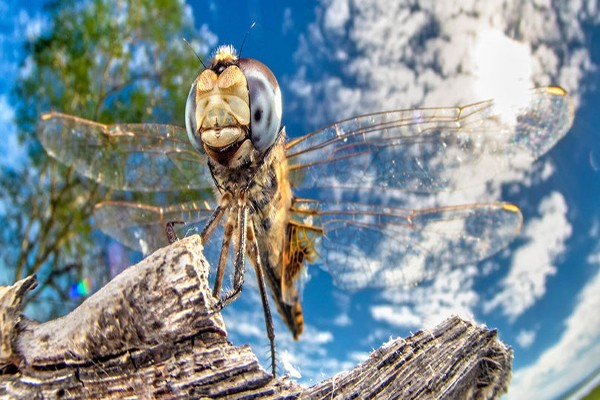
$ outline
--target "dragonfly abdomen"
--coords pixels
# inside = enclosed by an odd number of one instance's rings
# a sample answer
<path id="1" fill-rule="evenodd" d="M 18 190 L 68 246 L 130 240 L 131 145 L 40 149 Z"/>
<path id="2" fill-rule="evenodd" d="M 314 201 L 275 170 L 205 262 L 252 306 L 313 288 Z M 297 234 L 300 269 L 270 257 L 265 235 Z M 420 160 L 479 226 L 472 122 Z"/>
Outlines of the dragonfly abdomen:
<path id="1" fill-rule="evenodd" d="M 252 206 L 252 211 L 250 217 L 255 228 L 260 256 L 263 263 L 267 282 L 277 309 L 283 320 L 292 333 L 296 340 L 302 332 L 304 323 L 302 310 L 295 287 L 285 284 L 286 265 L 284 255 L 289 244 L 287 232 L 290 218 L 290 208 L 292 201 L 292 193 L 289 182 L 287 162 L 285 158 L 284 137 L 283 133 L 266 158 L 265 163 L 268 167 L 262 168 L 260 172 L 256 174 L 253 184 L 248 193 L 248 200 Z"/>

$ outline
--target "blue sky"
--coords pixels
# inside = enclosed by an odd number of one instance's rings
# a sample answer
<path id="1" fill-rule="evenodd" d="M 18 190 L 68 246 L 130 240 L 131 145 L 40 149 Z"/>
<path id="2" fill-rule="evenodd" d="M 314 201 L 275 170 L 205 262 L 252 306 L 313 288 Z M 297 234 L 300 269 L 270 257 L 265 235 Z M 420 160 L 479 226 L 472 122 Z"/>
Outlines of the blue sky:
<path id="1" fill-rule="evenodd" d="M 320 126 L 353 115 L 396 108 L 447 106 L 510 96 L 523 86 L 556 84 L 565 87 L 575 99 L 576 115 L 573 128 L 557 146 L 532 166 L 514 168 L 491 183 L 430 201 L 457 204 L 501 199 L 519 204 L 525 217 L 522 233 L 509 248 L 487 261 L 446 272 L 417 287 L 352 293 L 335 288 L 327 271 L 311 268 L 303 292 L 306 332 L 297 344 L 277 319 L 277 343 L 284 370 L 297 375 L 308 385 L 356 364 L 391 337 L 405 336 L 419 329 L 433 326 L 454 313 L 498 329 L 500 338 L 513 347 L 515 356 L 510 398 L 555 398 L 600 369 L 600 174 L 599 105 L 600 11 L 595 1 L 568 2 L 475 1 L 439 2 L 413 1 L 411 7 L 400 1 L 352 2 L 341 0 L 314 2 L 253 0 L 189 2 L 189 14 L 211 44 L 232 44 L 238 48 L 251 24 L 256 22 L 245 43 L 242 55 L 260 60 L 271 68 L 281 83 L 284 101 L 284 119 L 289 136 L 298 136 Z M 4 77 L 17 76 L 21 39 L 39 34 L 47 21 L 37 2 L 0 1 L 0 69 Z M 268 365 L 268 347 L 264 331 L 260 301 L 251 273 L 241 298 L 224 312 L 233 343 L 251 343 L 264 364 Z M 8 93 L 12 78 L 0 82 L 0 120 L 6 128 L 3 157 L 19 157 L 8 151 L 16 146 Z"/>

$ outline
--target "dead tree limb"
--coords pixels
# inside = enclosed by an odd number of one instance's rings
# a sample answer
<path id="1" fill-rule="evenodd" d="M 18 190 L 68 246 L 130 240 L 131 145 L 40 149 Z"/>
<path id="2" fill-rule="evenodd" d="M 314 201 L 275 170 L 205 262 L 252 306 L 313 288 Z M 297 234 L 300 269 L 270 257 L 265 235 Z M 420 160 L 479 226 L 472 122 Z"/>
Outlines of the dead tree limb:
<path id="1" fill-rule="evenodd" d="M 274 378 L 262 368 L 248 346 L 235 347 L 227 341 L 226 330 L 220 315 L 208 313 L 214 303 L 208 283 L 209 266 L 203 256 L 199 236 L 192 236 L 159 251 L 123 272 L 71 313 L 61 318 L 41 324 L 24 318 L 21 313 L 21 302 L 26 293 L 35 287 L 35 277 L 29 277 L 0 290 L 0 396 L 10 398 L 330 398 L 494 398 L 506 392 L 511 375 L 512 351 L 498 339 L 495 332 L 453 316 L 434 329 L 420 331 L 408 338 L 391 341 L 372 353 L 370 359 L 352 370 L 338 375 L 310 388 L 304 388 L 286 377 Z"/>

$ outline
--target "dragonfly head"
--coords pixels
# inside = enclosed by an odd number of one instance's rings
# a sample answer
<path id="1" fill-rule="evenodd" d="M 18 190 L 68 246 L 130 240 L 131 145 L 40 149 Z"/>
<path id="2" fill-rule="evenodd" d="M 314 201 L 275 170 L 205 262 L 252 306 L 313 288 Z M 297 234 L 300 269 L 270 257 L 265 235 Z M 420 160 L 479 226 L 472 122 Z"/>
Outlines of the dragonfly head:
<path id="1" fill-rule="evenodd" d="M 200 73 L 192 85 L 186 104 L 186 127 L 189 139 L 196 149 L 209 155 L 212 159 L 225 166 L 235 166 L 237 160 L 247 158 L 251 152 L 265 153 L 274 143 L 281 129 L 281 118 L 282 112 L 281 93 L 277 81 L 270 69 L 257 60 L 246 58 L 238 59 L 232 46 L 222 46 L 217 50 L 210 66 Z"/>

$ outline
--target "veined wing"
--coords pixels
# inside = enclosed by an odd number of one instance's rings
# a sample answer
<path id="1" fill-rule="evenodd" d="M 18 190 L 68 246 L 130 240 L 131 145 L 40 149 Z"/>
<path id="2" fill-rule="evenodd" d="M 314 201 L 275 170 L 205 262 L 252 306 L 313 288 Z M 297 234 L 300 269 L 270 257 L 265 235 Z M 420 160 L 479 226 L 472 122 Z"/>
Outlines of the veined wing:
<path id="1" fill-rule="evenodd" d="M 206 165 L 206 156 L 195 150 L 189 142 L 185 129 L 176 126 L 153 124 L 120 124 L 106 125 L 68 115 L 57 113 L 48 113 L 41 116 L 38 128 L 38 135 L 42 144 L 50 155 L 67 165 L 72 166 L 80 173 L 104 185 L 118 190 L 139 191 L 143 192 L 197 189 L 204 189 L 212 186 L 212 179 Z"/>
<path id="2" fill-rule="evenodd" d="M 506 106 L 499 101 L 491 100 L 462 107 L 403 110 L 365 115 L 338 122 L 288 143 L 287 152 L 290 168 L 290 178 L 294 186 L 299 189 L 328 188 L 358 190 L 398 189 L 419 192 L 451 191 L 485 181 L 508 167 L 509 160 L 524 157 L 532 161 L 548 151 L 569 130 L 573 120 L 573 106 L 565 91 L 557 86 L 531 90 L 521 105 Z"/>
<path id="3" fill-rule="evenodd" d="M 295 200 L 292 209 L 292 217 L 297 224 L 304 229 L 304 246 L 309 243 L 322 259 L 324 267 L 329 271 L 338 286 L 350 289 L 369 287 L 382 288 L 416 284 L 433 276 L 448 267 L 477 262 L 494 254 L 506 246 L 520 232 L 523 217 L 518 207 L 507 203 L 476 204 L 416 210 L 346 202 L 333 202 L 309 200 Z M 311 254 L 311 249 L 305 249 L 306 254 Z"/>
<path id="4" fill-rule="evenodd" d="M 176 221 L 185 221 L 185 227 L 178 226 L 178 233 L 185 237 L 189 228 L 199 225 L 201 229 L 214 210 L 214 205 L 206 201 L 194 201 L 168 206 L 156 206 L 120 201 L 107 201 L 98 204 L 95 208 L 94 215 L 97 224 L 100 229 L 112 237 L 129 247 L 142 252 L 145 256 L 155 250 L 169 244 L 167 238 L 165 230 L 167 222 Z M 191 233 L 200 233 L 195 231 Z"/>

